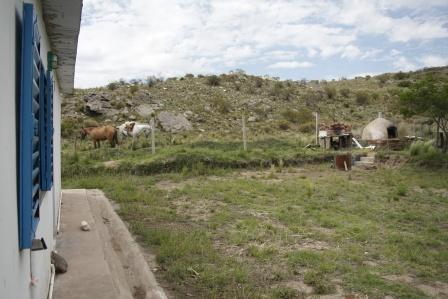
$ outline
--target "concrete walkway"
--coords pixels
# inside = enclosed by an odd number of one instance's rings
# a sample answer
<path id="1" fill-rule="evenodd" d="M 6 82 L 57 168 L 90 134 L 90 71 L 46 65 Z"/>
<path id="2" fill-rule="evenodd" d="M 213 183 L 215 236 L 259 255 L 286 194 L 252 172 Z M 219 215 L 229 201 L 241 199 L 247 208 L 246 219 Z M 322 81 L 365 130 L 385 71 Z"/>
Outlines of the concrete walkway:
<path id="1" fill-rule="evenodd" d="M 133 299 L 166 298 L 164 291 L 157 283 L 144 258 L 137 243 L 133 239 L 125 225 L 117 215 L 107 199 L 101 191 L 95 190 L 75 189 L 77 190 L 64 190 L 62 198 L 61 223 L 60 231 L 57 240 L 57 251 L 68 261 L 68 272 L 56 276 L 53 296 L 57 299 L 99 299 L 126 298 Z M 87 221 L 91 227 L 91 231 L 82 231 L 80 227 L 81 221 Z"/>

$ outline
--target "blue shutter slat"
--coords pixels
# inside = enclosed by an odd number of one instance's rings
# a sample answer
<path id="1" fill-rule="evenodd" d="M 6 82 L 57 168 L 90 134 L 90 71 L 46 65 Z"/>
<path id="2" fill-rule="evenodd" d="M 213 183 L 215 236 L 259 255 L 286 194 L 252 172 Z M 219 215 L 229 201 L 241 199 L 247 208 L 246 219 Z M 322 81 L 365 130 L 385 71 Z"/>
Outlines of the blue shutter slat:
<path id="1" fill-rule="evenodd" d="M 34 62 L 35 60 L 37 64 L 40 58 L 39 49 L 38 51 L 37 45 L 36 43 L 32 45 L 33 56 Z"/>
<path id="2" fill-rule="evenodd" d="M 39 139 L 38 137 L 33 137 L 33 142 L 32 144 L 33 152 L 37 147 Z"/>
<path id="3" fill-rule="evenodd" d="M 33 65 L 33 78 L 34 80 L 38 80 L 40 73 L 38 67 L 38 66 L 34 60 Z"/>
<path id="4" fill-rule="evenodd" d="M 35 114 L 39 109 L 39 103 L 34 99 L 32 100 L 33 110 L 33 114 Z"/>
<path id="5" fill-rule="evenodd" d="M 32 97 L 35 98 L 39 93 L 39 88 L 37 83 L 33 80 L 32 85 L 33 90 L 32 93 Z"/>
<path id="6" fill-rule="evenodd" d="M 33 183 L 39 174 L 39 168 L 37 168 L 33 170 L 32 175 L 32 177 Z"/>
<path id="7" fill-rule="evenodd" d="M 38 184 L 34 184 L 32 192 L 32 197 L 34 198 L 38 192 L 39 188 L 39 185 Z"/>
<path id="8" fill-rule="evenodd" d="M 37 149 L 33 154 L 32 152 L 32 156 L 33 166 L 37 161 L 37 160 L 39 157 L 39 152 Z"/>

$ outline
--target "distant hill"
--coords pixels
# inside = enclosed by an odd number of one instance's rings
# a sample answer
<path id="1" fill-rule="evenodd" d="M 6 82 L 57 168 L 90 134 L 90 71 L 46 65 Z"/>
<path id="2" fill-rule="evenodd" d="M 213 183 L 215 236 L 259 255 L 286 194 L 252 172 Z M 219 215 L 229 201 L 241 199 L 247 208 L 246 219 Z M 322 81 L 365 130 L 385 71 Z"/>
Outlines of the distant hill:
<path id="1" fill-rule="evenodd" d="M 110 123 L 117 125 L 129 119 L 147 121 L 151 113 L 158 114 L 163 111 L 167 111 L 181 114 L 191 122 L 194 131 L 213 136 L 224 136 L 239 133 L 241 129 L 241 116 L 244 110 L 247 120 L 249 129 L 253 134 L 262 135 L 289 134 L 298 132 L 306 134 L 314 132 L 314 117 L 312 112 L 318 111 L 322 123 L 340 122 L 352 124 L 355 133 L 359 133 L 362 127 L 380 112 L 387 117 L 400 123 L 401 119 L 394 111 L 394 98 L 397 92 L 423 77 L 430 74 L 442 80 L 448 80 L 448 67 L 439 67 L 410 72 L 388 73 L 378 75 L 328 81 L 321 80 L 283 81 L 277 79 L 248 75 L 241 71 L 217 76 L 194 76 L 190 74 L 178 78 L 137 80 L 113 82 L 104 87 L 88 89 L 77 89 L 74 95 L 65 99 L 62 106 L 63 121 L 62 134 L 67 137 L 74 128 L 93 120 L 99 123 Z M 402 125 L 400 130 L 407 130 L 407 126 Z"/>

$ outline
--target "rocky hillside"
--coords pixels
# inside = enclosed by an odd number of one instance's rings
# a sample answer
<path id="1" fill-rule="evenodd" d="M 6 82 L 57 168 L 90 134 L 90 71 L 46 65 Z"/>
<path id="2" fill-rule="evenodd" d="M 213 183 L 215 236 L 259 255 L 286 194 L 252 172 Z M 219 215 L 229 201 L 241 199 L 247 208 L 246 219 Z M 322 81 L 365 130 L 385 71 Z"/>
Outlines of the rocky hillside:
<path id="1" fill-rule="evenodd" d="M 427 69 L 408 73 L 389 73 L 380 75 L 328 81 L 281 81 L 275 78 L 267 78 L 248 75 L 242 72 L 236 72 L 214 76 L 195 76 L 188 74 L 179 78 L 137 80 L 113 82 L 104 87 L 88 89 L 78 89 L 73 96 L 65 99 L 62 110 L 63 116 L 62 133 L 64 137 L 69 137 L 73 129 L 89 122 L 106 123 L 117 125 L 127 120 L 135 120 L 147 122 L 151 115 L 156 117 L 161 128 L 166 131 L 178 132 L 182 131 L 199 132 L 213 136 L 233 135 L 241 130 L 241 115 L 245 114 L 250 132 L 259 135 L 267 135 L 295 133 L 311 133 L 314 129 L 314 117 L 312 112 L 317 111 L 320 115 L 321 121 L 328 123 L 337 121 L 352 124 L 356 133 L 380 111 L 388 117 L 398 122 L 403 121 L 394 112 L 393 106 L 397 92 L 425 75 L 431 74 L 448 81 L 448 67 Z"/>

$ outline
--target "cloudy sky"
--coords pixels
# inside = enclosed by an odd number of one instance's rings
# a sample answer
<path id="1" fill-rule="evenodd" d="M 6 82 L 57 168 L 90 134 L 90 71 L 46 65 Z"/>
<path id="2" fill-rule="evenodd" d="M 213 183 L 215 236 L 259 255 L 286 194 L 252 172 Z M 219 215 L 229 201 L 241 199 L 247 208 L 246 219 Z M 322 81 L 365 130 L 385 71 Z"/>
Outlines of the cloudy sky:
<path id="1" fill-rule="evenodd" d="M 277 76 L 284 79 L 328 79 L 403 70 L 408 71 L 430 66 L 448 65 L 448 0 L 336 0 L 332 1 L 320 0 L 309 1 L 251 0 L 84 0 L 83 14 L 79 39 L 75 87 L 90 87 L 103 85 L 118 79 L 144 78 L 150 75 L 166 77 L 183 75 L 187 73 L 201 74 L 222 73 L 241 68 L 251 74 Z"/>

